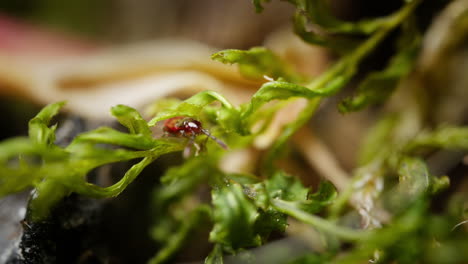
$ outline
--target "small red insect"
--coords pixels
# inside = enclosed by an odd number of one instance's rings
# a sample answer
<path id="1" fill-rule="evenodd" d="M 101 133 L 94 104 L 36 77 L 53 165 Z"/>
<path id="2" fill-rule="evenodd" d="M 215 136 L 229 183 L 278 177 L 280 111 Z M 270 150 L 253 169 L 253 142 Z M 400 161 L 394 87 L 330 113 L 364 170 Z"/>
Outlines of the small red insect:
<path id="1" fill-rule="evenodd" d="M 194 146 L 196 149 L 195 155 L 197 155 L 201 148 L 195 141 L 196 136 L 203 134 L 207 136 L 207 139 L 210 138 L 216 142 L 224 149 L 228 149 L 227 145 L 223 142 L 217 138 L 212 135 L 209 131 L 203 128 L 201 122 L 192 118 L 182 116 L 178 116 L 165 120 L 163 130 L 166 136 L 184 137 L 189 139 L 187 146 L 184 150 L 184 157 L 190 156 L 191 152 L 191 146 Z M 202 144 L 202 148 L 206 142 Z"/>

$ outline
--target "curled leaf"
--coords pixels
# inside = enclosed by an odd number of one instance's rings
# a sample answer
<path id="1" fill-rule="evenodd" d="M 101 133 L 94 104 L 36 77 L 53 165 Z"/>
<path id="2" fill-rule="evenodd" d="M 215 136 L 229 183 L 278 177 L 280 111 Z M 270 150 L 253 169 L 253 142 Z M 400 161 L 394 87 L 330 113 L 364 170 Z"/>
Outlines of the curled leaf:
<path id="1" fill-rule="evenodd" d="M 297 81 L 303 78 L 292 70 L 292 66 L 287 64 L 271 51 L 262 47 L 255 47 L 248 50 L 237 50 L 233 49 L 220 51 L 212 55 L 212 59 L 227 64 L 238 64 L 241 74 L 248 78 L 255 79 L 263 79 L 267 77 L 274 79 L 282 78 L 289 81 Z"/>
<path id="2" fill-rule="evenodd" d="M 136 110 L 128 106 L 122 105 L 117 105 L 111 109 L 112 114 L 114 115 L 121 124 L 128 128 L 131 134 L 141 134 L 145 136 L 150 136 L 151 132 L 147 123 Z"/>
<path id="3" fill-rule="evenodd" d="M 34 118 L 29 121 L 29 136 L 33 144 L 41 145 L 45 147 L 49 146 L 53 144 L 55 140 L 55 132 L 56 126 L 49 127 L 49 124 L 54 116 L 56 116 L 61 108 L 65 105 L 65 102 L 59 102 L 57 103 L 51 104 L 43 108 Z"/>
<path id="4" fill-rule="evenodd" d="M 367 19 L 356 22 L 350 22 L 341 20 L 331 13 L 327 3 L 325 0 L 289 0 L 289 2 L 296 6 L 298 12 L 308 19 L 311 23 L 315 24 L 332 33 L 360 33 L 369 34 L 377 30 L 385 22 L 386 18 L 381 18 Z"/>

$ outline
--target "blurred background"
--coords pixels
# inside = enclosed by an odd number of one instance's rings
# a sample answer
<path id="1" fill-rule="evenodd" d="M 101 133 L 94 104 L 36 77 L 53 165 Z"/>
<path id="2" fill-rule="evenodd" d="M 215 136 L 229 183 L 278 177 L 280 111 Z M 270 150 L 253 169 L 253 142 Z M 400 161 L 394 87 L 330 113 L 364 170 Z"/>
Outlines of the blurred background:
<path id="1" fill-rule="evenodd" d="M 184 98 L 204 89 L 220 91 L 236 104 L 244 102 L 262 84 L 257 80 L 246 80 L 237 73 L 237 68 L 210 61 L 210 55 L 219 50 L 228 48 L 243 49 L 261 45 L 265 45 L 295 65 L 298 70 L 310 76 L 318 75 L 336 57 L 321 48 L 306 45 L 293 35 L 290 21 L 295 8 L 285 1 L 274 0 L 265 5 L 265 10 L 257 15 L 250 0 L 103 0 L 99 1 L 87 0 L 74 1 L 52 0 L 0 0 L 0 117 L 0 140 L 17 135 L 26 135 L 28 122 L 43 105 L 61 100 L 68 100 L 67 115 L 79 120 L 76 133 L 110 122 L 109 107 L 118 104 L 126 104 L 143 111 L 147 104 L 162 97 L 173 96 Z M 150 168 L 118 198 L 105 205 L 102 224 L 98 226 L 102 236 L 97 239 L 104 255 L 110 256 L 111 263 L 142 263 L 156 252 L 156 246 L 149 236 L 148 227 L 152 221 L 147 202 L 160 174 L 168 167 L 180 161 L 180 155 L 162 158 L 158 164 Z M 339 167 L 349 171 L 354 167 L 357 149 L 364 134 L 379 110 L 372 109 L 344 117 L 335 110 L 339 98 L 326 101 L 314 120 L 314 130 L 333 153 Z M 347 20 L 356 20 L 366 17 L 386 15 L 398 8 L 403 1 L 333 0 L 330 5 L 336 15 Z M 286 162 L 290 170 L 302 175 L 304 182 L 312 184 L 318 182 L 318 177 L 300 156 L 296 161 Z M 180 261 L 200 260 L 210 251 L 209 246 L 192 241 L 179 257 Z M 384 48 L 377 51 L 375 56 L 366 61 L 365 67 L 371 68 L 386 61 L 390 50 Z M 113 178 L 121 177 L 122 168 L 127 168 L 129 163 L 111 167 Z M 448 100 L 458 106 L 463 105 L 464 96 L 455 96 Z M 5 216 L 7 211 L 2 212 L 0 223 L 8 222 Z M 201 227 L 199 236 L 206 236 L 208 231 Z M 459 111 L 466 121 L 466 111 Z"/>
<path id="2" fill-rule="evenodd" d="M 0 10 L 4 15 L 8 15 L 36 25 L 80 36 L 89 40 L 115 44 L 149 40 L 166 37 L 182 37 L 200 41 L 221 48 L 245 48 L 262 43 L 265 36 L 288 23 L 293 12 L 292 6 L 285 1 L 273 1 L 267 5 L 261 15 L 256 14 L 251 1 L 183 0 L 170 1 L 166 0 L 140 0 L 136 1 L 126 0 L 105 0 L 97 2 L 90 0 L 64 2 L 59 0 L 20 0 L 16 1 L 1 1 Z M 391 10 L 400 6 L 402 1 L 391 1 L 391 3 L 375 3 L 375 1 L 364 0 L 354 1 L 346 0 L 344 1 L 330 1 L 333 9 L 339 17 L 352 20 L 368 16 L 376 16 L 386 14 Z"/>
<path id="3" fill-rule="evenodd" d="M 11 124 L 0 132 L 0 138 L 26 133 L 26 123 L 41 105 L 62 100 L 68 100 L 68 110 L 86 118 L 103 120 L 109 118 L 108 110 L 111 106 L 121 103 L 138 108 L 160 97 L 181 93 L 186 96 L 203 89 L 222 90 L 235 103 L 244 102 L 259 86 L 260 82 L 250 82 L 239 76 L 236 69 L 210 60 L 210 54 L 225 48 L 247 49 L 254 46 L 265 45 L 294 64 L 302 72 L 310 76 L 319 74 L 330 62 L 330 55 L 322 49 L 306 45 L 292 34 L 291 21 L 294 7 L 285 1 L 270 1 L 261 14 L 257 14 L 251 1 L 187 0 L 138 0 L 69 1 L 51 0 L 0 1 L 0 110 L 4 113 L 2 122 Z M 399 7 L 403 1 L 387 1 L 383 4 L 368 0 L 350 1 L 333 0 L 330 5 L 335 14 L 342 19 L 351 20 L 388 14 Z M 351 144 L 350 149 L 357 147 L 350 142 L 359 142 L 351 138 L 343 138 L 339 144 Z M 347 167 L 352 165 L 352 159 L 343 161 Z"/>
<path id="4" fill-rule="evenodd" d="M 260 19 L 256 15 L 252 4 L 248 1 L 224 1 L 208 0 L 192 1 L 186 0 L 168 1 L 161 0 L 157 1 L 143 0 L 136 1 L 126 0 L 106 0 L 97 2 L 89 0 L 64 2 L 57 0 L 23 0 L 19 1 L 1 1 L 0 10 L 4 13 L 22 19 L 34 24 L 69 33 L 96 41 L 113 44 L 152 40 L 156 38 L 173 37 L 181 37 L 196 40 L 219 47 L 246 47 L 258 44 L 263 41 L 263 37 L 285 23 L 289 18 L 293 9 L 287 3 L 278 1 L 267 8 Z"/>

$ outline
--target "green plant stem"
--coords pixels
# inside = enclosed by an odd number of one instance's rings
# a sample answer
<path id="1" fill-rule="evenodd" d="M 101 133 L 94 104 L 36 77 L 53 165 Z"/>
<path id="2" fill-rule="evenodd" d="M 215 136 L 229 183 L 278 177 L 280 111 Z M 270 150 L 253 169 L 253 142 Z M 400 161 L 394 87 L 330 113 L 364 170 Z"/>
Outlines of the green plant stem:
<path id="1" fill-rule="evenodd" d="M 118 182 L 113 185 L 108 187 L 102 188 L 93 184 L 86 183 L 87 188 L 83 190 L 82 194 L 93 197 L 101 198 L 117 196 L 119 194 L 140 174 L 143 169 L 154 161 L 158 157 L 145 157 L 142 161 L 132 166 Z"/>
<path id="2" fill-rule="evenodd" d="M 204 262 L 206 264 L 223 264 L 223 248 L 221 244 L 217 243 L 216 243 L 213 249 L 209 255 L 206 258 Z"/>
<path id="3" fill-rule="evenodd" d="M 408 4 L 395 14 L 389 17 L 385 24 L 384 22 L 380 29 L 375 33 L 348 56 L 344 58 L 337 63 L 327 72 L 305 86 L 313 90 L 321 90 L 338 77 L 344 71 L 351 71 L 350 75 L 354 74 L 355 70 L 353 66 L 358 65 L 360 61 L 374 49 L 387 35 L 404 21 L 412 12 L 421 1 L 422 0 L 414 0 Z M 330 85 L 330 91 L 325 91 L 328 93 L 336 92 L 341 86 L 336 86 Z"/>
<path id="4" fill-rule="evenodd" d="M 346 205 L 351 197 L 352 197 L 354 189 L 353 186 L 355 181 L 351 181 L 347 188 L 342 192 L 339 194 L 337 198 L 333 203 L 330 208 L 330 214 L 329 219 L 334 220 L 336 220 L 338 216 L 343 209 Z"/>
<path id="5" fill-rule="evenodd" d="M 368 237 L 367 231 L 360 231 L 339 226 L 330 221 L 324 219 L 314 215 L 312 215 L 296 207 L 294 202 L 290 202 L 277 199 L 272 200 L 272 205 L 279 211 L 295 218 L 301 221 L 311 225 L 319 230 L 323 231 L 349 241 L 354 241 L 364 239 Z"/>
<path id="6" fill-rule="evenodd" d="M 295 121 L 288 124 L 284 127 L 281 134 L 277 139 L 270 150 L 266 155 L 263 167 L 267 174 L 267 175 L 271 175 L 273 168 L 272 164 L 276 157 L 278 157 L 279 153 L 282 149 L 284 145 L 291 136 L 303 126 L 307 123 L 316 111 L 319 105 L 321 100 L 317 98 L 309 100 L 307 105 L 299 115 Z"/>
<path id="7" fill-rule="evenodd" d="M 362 44 L 353 52 L 348 57 L 344 58 L 337 63 L 328 71 L 325 74 L 309 83 L 307 87 L 313 90 L 322 90 L 326 93 L 334 93 L 344 85 L 344 82 L 339 85 L 330 85 L 338 76 L 344 72 L 348 74 L 350 79 L 356 71 L 356 67 L 360 62 L 367 55 L 380 44 L 388 34 L 402 23 L 414 10 L 421 1 L 422 0 L 414 0 L 390 17 L 386 22 L 382 24 L 381 28 L 377 31 L 367 40 Z M 315 112 L 315 109 L 320 103 L 322 98 L 310 101 L 310 104 L 298 118 L 298 119 L 285 129 L 273 149 L 279 149 L 276 145 L 283 144 L 290 137 L 312 117 Z M 352 183 L 339 197 L 332 211 L 336 214 L 342 209 L 352 195 L 353 188 Z M 308 109 L 314 109 L 313 111 L 308 111 Z M 295 124 L 297 121 L 298 125 Z"/>
<path id="8" fill-rule="evenodd" d="M 386 22 L 382 24 L 382 27 L 348 56 L 344 58 L 337 63 L 329 70 L 318 78 L 309 83 L 305 86 L 313 90 L 320 90 L 325 95 L 334 93 L 344 86 L 349 79 L 357 72 L 357 66 L 362 60 L 367 55 L 375 49 L 387 35 L 404 21 L 414 10 L 421 0 L 414 0 L 399 11 L 390 17 Z M 291 136 L 311 119 L 320 103 L 323 97 L 309 100 L 309 104 L 301 113 L 295 121 L 286 126 L 268 154 L 263 167 L 266 168 L 267 174 L 271 169 L 271 165 L 278 152 Z"/>
<path id="9" fill-rule="evenodd" d="M 144 168 L 156 160 L 160 156 L 172 152 L 178 151 L 184 148 L 182 144 L 172 144 L 165 146 L 164 150 L 157 148 L 147 151 L 147 156 L 138 163 L 132 166 L 119 181 L 111 186 L 107 187 L 100 187 L 90 183 L 85 182 L 73 188 L 75 192 L 84 195 L 96 198 L 101 198 L 114 197 L 120 194 L 141 172 Z"/>

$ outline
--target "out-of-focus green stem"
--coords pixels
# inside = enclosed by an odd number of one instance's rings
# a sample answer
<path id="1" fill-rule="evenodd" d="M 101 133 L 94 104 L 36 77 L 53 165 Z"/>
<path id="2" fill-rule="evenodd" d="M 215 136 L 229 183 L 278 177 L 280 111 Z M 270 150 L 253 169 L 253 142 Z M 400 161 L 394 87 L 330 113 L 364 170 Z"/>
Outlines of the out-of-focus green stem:
<path id="1" fill-rule="evenodd" d="M 308 105 L 304 109 L 299 115 L 295 121 L 290 123 L 284 127 L 281 134 L 277 139 L 273 145 L 271 149 L 266 155 L 264 165 L 265 171 L 266 169 L 267 174 L 270 174 L 272 167 L 272 163 L 275 158 L 278 157 L 279 152 L 290 137 L 310 120 L 311 116 L 314 114 L 320 103 L 320 98 L 315 98 L 308 101 Z"/>
<path id="2" fill-rule="evenodd" d="M 290 202 L 277 199 L 273 199 L 272 202 L 273 206 L 279 211 L 295 218 L 303 222 L 311 225 L 319 230 L 323 231 L 327 233 L 335 235 L 345 240 L 354 241 L 366 238 L 368 235 L 367 231 L 361 231 L 339 226 L 330 221 L 324 219 L 314 215 L 307 213 L 300 209 L 295 206 L 294 202 Z"/>
<path id="3" fill-rule="evenodd" d="M 326 94 L 333 94 L 343 87 L 357 71 L 357 66 L 362 60 L 366 56 L 372 52 L 377 46 L 387 35 L 404 21 L 422 0 L 414 0 L 393 15 L 389 17 L 387 21 L 383 23 L 380 29 L 373 34 L 370 38 L 365 41 L 354 51 L 349 55 L 338 62 L 325 73 L 305 86 L 313 90 L 321 90 Z M 310 99 L 308 105 L 303 111 L 296 120 L 287 125 L 273 146 L 271 151 L 267 155 L 264 167 L 268 168 L 274 159 L 278 151 L 293 134 L 310 120 L 319 105 L 323 97 Z"/>
<path id="4" fill-rule="evenodd" d="M 329 86 L 328 84 L 338 77 L 339 74 L 346 70 L 356 71 L 353 69 L 345 69 L 348 68 L 353 68 L 358 65 L 360 61 L 374 49 L 387 35 L 404 21 L 408 17 L 421 1 L 422 0 L 413 0 L 399 11 L 394 14 L 395 15 L 390 16 L 386 22 L 382 24 L 381 28 L 373 34 L 370 38 L 365 41 L 346 57 L 342 59 L 334 65 L 326 72 L 319 77 L 308 84 L 306 86 L 313 90 L 320 90 L 327 86 L 334 90 L 329 92 L 331 93 L 342 87 Z"/>

